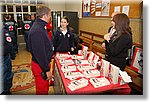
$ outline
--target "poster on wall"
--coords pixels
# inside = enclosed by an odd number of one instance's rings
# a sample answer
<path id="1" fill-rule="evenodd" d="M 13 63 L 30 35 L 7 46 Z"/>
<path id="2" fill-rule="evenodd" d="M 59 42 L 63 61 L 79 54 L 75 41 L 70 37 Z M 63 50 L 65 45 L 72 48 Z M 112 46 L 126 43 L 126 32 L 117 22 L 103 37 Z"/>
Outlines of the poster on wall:
<path id="1" fill-rule="evenodd" d="M 102 0 L 102 16 L 109 16 L 110 6 L 110 0 Z"/>
<path id="2" fill-rule="evenodd" d="M 84 0 L 83 5 L 83 16 L 90 16 L 90 0 Z"/>
<path id="3" fill-rule="evenodd" d="M 120 6 L 115 6 L 114 8 L 114 12 L 120 12 Z"/>
<path id="4" fill-rule="evenodd" d="M 90 16 L 101 16 L 101 10 L 102 4 L 100 0 L 91 0 L 91 6 L 90 4 L 91 8 L 91 12 L 90 10 L 91 13 Z"/>
<path id="5" fill-rule="evenodd" d="M 125 13 L 128 17 L 129 11 L 129 5 L 125 6 L 123 6 L 122 9 L 122 13 Z"/>

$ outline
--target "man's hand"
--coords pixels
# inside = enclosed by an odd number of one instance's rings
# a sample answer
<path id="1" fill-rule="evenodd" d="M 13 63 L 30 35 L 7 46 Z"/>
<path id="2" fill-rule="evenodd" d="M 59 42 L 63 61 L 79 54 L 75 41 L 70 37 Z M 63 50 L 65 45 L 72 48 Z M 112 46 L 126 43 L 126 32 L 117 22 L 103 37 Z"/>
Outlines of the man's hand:
<path id="1" fill-rule="evenodd" d="M 75 48 L 71 47 L 71 51 L 74 51 L 74 49 Z"/>
<path id="2" fill-rule="evenodd" d="M 53 77 L 53 76 L 50 71 L 48 72 L 46 72 L 47 78 L 47 80 L 51 80 Z"/>

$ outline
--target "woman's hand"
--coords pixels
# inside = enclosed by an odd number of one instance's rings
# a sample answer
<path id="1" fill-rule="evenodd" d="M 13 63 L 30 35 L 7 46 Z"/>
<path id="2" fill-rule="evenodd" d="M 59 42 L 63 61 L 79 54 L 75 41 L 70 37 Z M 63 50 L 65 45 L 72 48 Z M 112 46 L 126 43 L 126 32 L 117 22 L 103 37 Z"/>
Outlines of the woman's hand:
<path id="1" fill-rule="evenodd" d="M 106 48 L 105 43 L 102 43 L 102 46 L 105 50 Z"/>
<path id="2" fill-rule="evenodd" d="M 104 39 L 107 40 L 108 43 L 110 39 L 110 34 L 109 33 L 104 35 Z"/>

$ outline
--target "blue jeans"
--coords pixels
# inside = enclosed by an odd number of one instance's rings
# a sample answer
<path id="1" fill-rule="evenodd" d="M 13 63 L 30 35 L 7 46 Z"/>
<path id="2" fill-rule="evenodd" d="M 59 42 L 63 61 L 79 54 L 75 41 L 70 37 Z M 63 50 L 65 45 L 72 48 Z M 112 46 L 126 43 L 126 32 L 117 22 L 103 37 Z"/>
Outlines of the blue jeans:
<path id="1" fill-rule="evenodd" d="M 12 88 L 12 82 L 13 76 L 12 69 L 12 65 L 10 56 L 4 56 L 3 62 L 4 60 L 3 65 L 3 76 L 4 80 L 3 85 L 4 85 L 3 90 L 4 90 L 4 94 L 7 93 L 11 92 L 10 91 L 11 86 Z"/>

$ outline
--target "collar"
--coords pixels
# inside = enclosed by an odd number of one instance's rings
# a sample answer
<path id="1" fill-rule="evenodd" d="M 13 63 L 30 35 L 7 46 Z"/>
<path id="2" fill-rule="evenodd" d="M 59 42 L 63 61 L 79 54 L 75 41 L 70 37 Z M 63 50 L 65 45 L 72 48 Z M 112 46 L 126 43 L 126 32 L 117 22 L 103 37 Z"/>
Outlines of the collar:
<path id="1" fill-rule="evenodd" d="M 35 20 L 39 23 L 40 23 L 41 26 L 44 27 L 47 25 L 47 22 L 46 22 L 39 18 L 38 18 Z"/>

